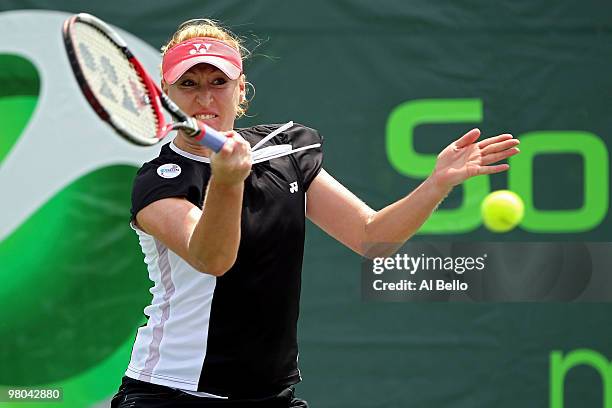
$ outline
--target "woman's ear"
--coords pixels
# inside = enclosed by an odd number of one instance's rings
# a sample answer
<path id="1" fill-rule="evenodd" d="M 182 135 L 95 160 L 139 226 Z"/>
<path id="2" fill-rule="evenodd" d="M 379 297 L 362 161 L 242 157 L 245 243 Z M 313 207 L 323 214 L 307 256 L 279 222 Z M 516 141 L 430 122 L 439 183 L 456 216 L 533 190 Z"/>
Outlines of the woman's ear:
<path id="1" fill-rule="evenodd" d="M 168 86 L 166 82 L 162 79 L 161 78 L 160 84 L 161 90 L 166 94 L 168 94 Z"/>
<path id="2" fill-rule="evenodd" d="M 239 79 L 240 97 L 240 103 L 244 102 L 246 99 L 246 78 L 244 74 L 241 74 L 240 81 Z"/>

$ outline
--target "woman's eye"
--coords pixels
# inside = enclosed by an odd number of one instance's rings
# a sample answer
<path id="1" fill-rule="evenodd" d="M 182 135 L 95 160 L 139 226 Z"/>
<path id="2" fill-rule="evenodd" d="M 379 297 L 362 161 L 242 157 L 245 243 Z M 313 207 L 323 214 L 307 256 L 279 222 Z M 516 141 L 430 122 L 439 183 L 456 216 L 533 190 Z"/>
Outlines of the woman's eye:
<path id="1" fill-rule="evenodd" d="M 189 79 L 184 79 L 186 80 L 181 81 L 180 85 L 183 86 L 190 87 L 195 85 L 195 82 L 193 80 Z"/>
<path id="2" fill-rule="evenodd" d="M 227 81 L 223 78 L 220 77 L 213 80 L 212 83 L 214 85 L 222 85 L 226 83 Z"/>

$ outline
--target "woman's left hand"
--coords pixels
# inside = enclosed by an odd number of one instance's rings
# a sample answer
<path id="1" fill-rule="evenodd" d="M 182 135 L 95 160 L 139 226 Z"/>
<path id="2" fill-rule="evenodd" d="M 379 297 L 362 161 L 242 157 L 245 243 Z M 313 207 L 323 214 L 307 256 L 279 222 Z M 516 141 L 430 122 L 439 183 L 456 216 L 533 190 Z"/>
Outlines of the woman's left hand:
<path id="1" fill-rule="evenodd" d="M 521 152 L 518 148 L 519 140 L 513 138 L 512 134 L 502 134 L 476 142 L 480 135 L 480 129 L 473 129 L 448 146 L 438 155 L 435 168 L 432 177 L 438 186 L 449 189 L 471 177 L 479 175 L 499 173 L 508 169 L 509 164 L 493 164 Z"/>

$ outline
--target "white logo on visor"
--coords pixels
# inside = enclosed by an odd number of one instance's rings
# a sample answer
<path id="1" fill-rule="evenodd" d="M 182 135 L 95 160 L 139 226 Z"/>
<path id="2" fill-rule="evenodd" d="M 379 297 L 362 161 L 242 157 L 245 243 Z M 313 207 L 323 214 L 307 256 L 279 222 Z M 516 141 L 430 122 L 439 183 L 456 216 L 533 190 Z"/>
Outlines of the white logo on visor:
<path id="1" fill-rule="evenodd" d="M 160 177 L 168 179 L 178 177 L 181 173 L 181 167 L 175 164 L 169 163 L 170 164 L 165 164 L 158 167 L 157 172 L 157 173 Z"/>
<path id="2" fill-rule="evenodd" d="M 204 43 L 200 44 L 193 44 L 194 48 L 189 51 L 189 54 L 194 55 L 199 53 L 200 54 L 206 54 L 212 45 L 213 44 L 209 44 Z"/>

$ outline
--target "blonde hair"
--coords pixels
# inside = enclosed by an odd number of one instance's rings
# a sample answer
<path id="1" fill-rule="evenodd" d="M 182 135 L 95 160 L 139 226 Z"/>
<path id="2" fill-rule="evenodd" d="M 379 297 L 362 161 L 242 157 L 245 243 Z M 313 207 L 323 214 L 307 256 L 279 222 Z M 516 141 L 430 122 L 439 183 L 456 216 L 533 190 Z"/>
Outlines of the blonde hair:
<path id="1" fill-rule="evenodd" d="M 242 39 L 233 33 L 228 29 L 222 27 L 220 23 L 214 20 L 205 18 L 199 18 L 186 21 L 181 24 L 168 42 L 161 47 L 162 58 L 169 49 L 182 42 L 197 37 L 207 37 L 216 39 L 224 42 L 238 51 L 243 61 L 251 54 L 246 47 L 244 47 Z M 247 99 L 245 95 L 238 104 L 237 111 L 237 118 L 241 117 L 245 115 L 251 99 Z M 246 75 L 245 80 L 247 88 L 250 84 L 254 92 L 254 87 L 250 82 L 246 82 Z"/>

